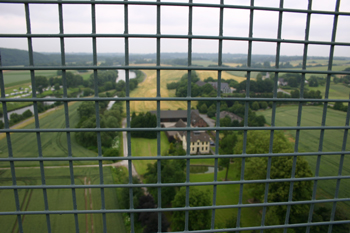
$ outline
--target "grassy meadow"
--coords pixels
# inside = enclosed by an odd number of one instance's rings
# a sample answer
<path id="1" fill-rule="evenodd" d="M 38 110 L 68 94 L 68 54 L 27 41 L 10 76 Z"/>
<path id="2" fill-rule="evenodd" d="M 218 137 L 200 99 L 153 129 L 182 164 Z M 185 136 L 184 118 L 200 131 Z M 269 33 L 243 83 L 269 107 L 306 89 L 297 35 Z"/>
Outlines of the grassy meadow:
<path id="1" fill-rule="evenodd" d="M 20 207 L 22 211 L 40 211 L 44 210 L 43 191 L 40 189 L 18 189 Z M 101 192 L 99 188 L 85 189 L 76 189 L 77 210 L 101 210 Z M 47 189 L 48 202 L 49 210 L 66 210 L 73 209 L 72 189 Z M 73 214 L 52 214 L 50 217 L 52 233 L 71 232 L 71 229 L 75 229 L 75 222 Z M 95 232 L 103 232 L 102 214 L 79 214 L 78 217 L 79 228 L 81 232 L 92 232 L 92 227 Z M 45 168 L 46 185 L 71 185 L 69 168 L 57 168 L 53 169 Z M 47 232 L 46 218 L 45 215 L 22 215 L 23 231 L 31 233 L 42 232 Z M 74 168 L 74 180 L 76 185 L 93 184 L 99 184 L 99 168 Z M 17 185 L 41 185 L 40 169 L 17 169 L 16 173 Z M 107 226 L 107 232 L 115 232 L 126 233 L 123 220 L 121 214 L 117 213 L 106 214 Z M 0 211 L 15 211 L 15 202 L 13 190 L 0 190 Z M 0 221 L 2 232 L 18 232 L 17 215 L 10 215 L 8 216 L 2 216 Z M 105 188 L 104 192 L 106 209 L 118 209 L 119 205 L 115 188 Z M 12 185 L 11 170 L 0 170 L 0 185 Z M 111 168 L 104 168 L 103 171 L 105 185 L 113 183 Z"/>
<path id="2" fill-rule="evenodd" d="M 39 134 L 41 135 L 41 145 L 43 157 L 68 157 L 67 134 L 63 132 L 47 132 Z M 13 157 L 38 157 L 38 147 L 36 135 L 35 133 L 11 133 L 11 140 L 13 153 Z M 65 123 L 64 108 L 61 106 L 40 119 L 40 128 L 44 129 L 47 128 L 65 128 L 66 121 Z M 85 148 L 76 143 L 75 138 L 75 133 L 71 133 L 71 141 L 72 155 L 75 157 L 97 157 L 96 153 Z M 71 103 L 69 107 L 69 121 L 70 127 L 75 127 L 79 120 L 77 109 L 81 102 Z M 8 157 L 8 150 L 7 141 L 4 134 L 0 136 L 0 158 Z M 38 166 L 39 162 L 27 162 L 19 161 L 14 163 L 17 166 Z M 45 165 L 68 165 L 68 162 L 50 161 L 45 163 Z M 36 127 L 33 119 L 23 129 L 32 129 Z M 77 161 L 73 164 L 96 164 L 96 161 Z M 0 167 L 8 167 L 9 163 L 2 163 Z"/>
<path id="3" fill-rule="evenodd" d="M 299 145 L 299 150 L 303 152 L 317 152 L 319 147 L 320 130 L 302 130 L 300 134 Z M 284 106 L 276 109 L 276 126 L 296 126 L 297 122 L 298 106 Z M 324 133 L 324 139 L 322 147 L 322 151 L 328 152 L 333 151 L 341 151 L 344 134 L 344 130 L 326 130 Z M 301 126 L 321 126 L 323 108 L 319 106 L 304 106 L 302 112 Z M 321 158 L 319 176 L 336 176 L 338 173 L 340 162 L 340 155 L 323 155 Z M 336 180 L 326 180 L 318 182 L 318 198 L 333 198 L 334 196 L 336 184 Z M 346 113 L 327 108 L 326 126 L 345 126 Z M 339 193 L 339 197 L 350 197 L 350 180 L 345 179 L 341 181 Z M 315 173 L 317 160 L 317 156 L 305 156 L 305 158 L 308 162 L 314 175 Z M 342 175 L 350 175 L 350 157 L 345 156 L 343 167 Z M 270 110 L 260 111 L 256 114 L 264 115 L 268 123 L 271 122 L 271 108 Z M 296 134 L 295 130 L 291 130 L 284 133 L 289 137 L 291 142 L 294 142 L 295 134 Z M 349 151 L 350 138 L 348 135 L 346 151 Z"/>

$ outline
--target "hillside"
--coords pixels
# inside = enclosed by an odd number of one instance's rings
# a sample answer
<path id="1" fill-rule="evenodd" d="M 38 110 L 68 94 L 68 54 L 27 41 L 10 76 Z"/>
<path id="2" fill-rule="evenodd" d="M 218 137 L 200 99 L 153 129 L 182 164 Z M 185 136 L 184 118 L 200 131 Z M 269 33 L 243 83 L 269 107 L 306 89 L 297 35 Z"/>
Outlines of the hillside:
<path id="1" fill-rule="evenodd" d="M 1 59 L 3 67 L 4 66 L 28 66 L 29 64 L 29 56 L 28 51 L 16 49 L 0 48 Z M 34 61 L 39 64 L 44 63 L 48 63 L 52 59 L 48 56 L 40 53 L 34 52 Z"/>

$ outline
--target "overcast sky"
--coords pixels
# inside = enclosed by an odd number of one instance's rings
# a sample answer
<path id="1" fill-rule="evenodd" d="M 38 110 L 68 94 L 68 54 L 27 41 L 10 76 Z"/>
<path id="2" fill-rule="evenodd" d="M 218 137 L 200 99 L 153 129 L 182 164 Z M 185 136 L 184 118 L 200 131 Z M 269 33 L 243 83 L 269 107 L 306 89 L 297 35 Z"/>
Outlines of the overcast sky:
<path id="1" fill-rule="evenodd" d="M 54 4 L 30 4 L 30 10 L 32 33 L 59 33 L 58 14 L 58 6 Z M 96 5 L 96 11 L 97 33 L 124 33 L 124 5 Z M 91 5 L 69 5 L 63 5 L 64 33 L 91 33 Z M 129 5 L 129 33 L 156 34 L 156 6 L 139 6 Z M 161 33 L 185 35 L 188 33 L 188 7 L 161 6 Z M 26 33 L 26 26 L 24 8 L 24 4 L 6 4 L 0 3 L 0 34 L 13 33 Z M 213 8 L 193 7 L 193 35 L 219 35 L 219 8 Z M 235 9 L 224 9 L 224 26 L 223 30 L 224 36 L 236 36 L 247 37 L 249 30 L 249 10 Z M 253 36 L 261 38 L 277 38 L 278 18 L 278 12 L 254 10 Z M 305 39 L 306 13 L 283 13 L 282 39 Z M 311 18 L 310 40 L 330 41 L 334 16 L 313 14 Z M 97 38 L 97 49 L 99 53 L 124 53 L 124 38 Z M 65 43 L 65 52 L 92 52 L 92 40 L 88 38 L 66 38 Z M 156 39 L 135 39 L 130 39 L 129 53 L 156 53 Z M 59 38 L 33 38 L 33 49 L 37 52 L 60 52 Z M 187 39 L 161 39 L 161 52 L 187 52 Z M 350 42 L 350 17 L 339 16 L 336 42 Z M 193 40 L 193 52 L 202 53 L 218 53 L 218 41 L 212 40 Z M 223 41 L 223 53 L 247 53 L 249 43 L 236 41 Z M 260 42 L 253 42 L 253 54 L 276 54 L 276 43 Z M 26 39 L 0 38 L 0 47 L 14 48 L 28 50 Z M 282 43 L 281 50 L 281 55 L 301 55 L 303 51 L 303 45 Z M 312 10 L 335 10 L 335 0 L 313 0 Z M 314 56 L 328 56 L 330 47 L 326 45 L 310 45 L 308 54 Z M 307 0 L 284 0 L 284 8 L 290 8 L 307 9 Z M 279 0 L 255 0 L 255 5 L 260 6 L 279 7 Z M 335 51 L 335 56 L 350 56 L 350 47 L 336 46 Z M 225 4 L 249 5 L 251 0 L 225 0 Z M 350 12 L 350 1 L 341 1 L 340 10 Z M 219 0 L 195 0 L 193 2 L 219 3 Z M 171 2 L 187 2 L 179 0 L 171 0 Z"/>

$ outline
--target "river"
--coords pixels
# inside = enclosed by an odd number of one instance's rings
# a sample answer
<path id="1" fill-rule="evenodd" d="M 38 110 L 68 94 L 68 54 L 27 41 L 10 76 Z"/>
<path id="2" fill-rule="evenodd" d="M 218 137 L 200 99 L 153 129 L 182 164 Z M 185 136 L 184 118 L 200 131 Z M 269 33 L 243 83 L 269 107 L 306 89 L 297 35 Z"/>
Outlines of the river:
<path id="1" fill-rule="evenodd" d="M 118 77 L 116 81 L 117 82 L 119 82 L 121 80 L 125 81 L 125 70 L 118 70 Z M 136 78 L 136 73 L 132 71 L 129 71 L 129 79 L 133 79 Z M 108 103 L 107 110 L 111 109 L 111 108 L 115 102 L 116 101 L 111 101 Z M 118 98 L 118 96 L 114 96 L 114 98 Z"/>
<path id="2" fill-rule="evenodd" d="M 34 109 L 33 105 L 22 108 L 14 110 L 7 113 L 8 117 L 8 119 L 10 119 L 10 115 L 14 113 L 21 114 L 22 114 L 27 110 L 29 109 L 32 113 L 34 113 Z M 116 81 L 117 82 L 121 80 L 125 81 L 125 70 L 118 70 L 118 77 Z M 136 73 L 132 71 L 129 71 L 129 79 L 137 78 L 136 77 Z M 110 101 L 107 108 L 109 110 L 115 102 L 116 101 Z M 55 102 L 53 101 L 48 101 L 43 103 L 47 104 L 52 104 Z M 4 122 L 4 117 L 1 117 L 0 120 Z M 54 97 L 48 96 L 44 98 L 52 98 Z M 78 98 L 80 97 L 81 93 L 79 93 L 77 97 Z M 119 96 L 115 96 L 116 99 Z"/>

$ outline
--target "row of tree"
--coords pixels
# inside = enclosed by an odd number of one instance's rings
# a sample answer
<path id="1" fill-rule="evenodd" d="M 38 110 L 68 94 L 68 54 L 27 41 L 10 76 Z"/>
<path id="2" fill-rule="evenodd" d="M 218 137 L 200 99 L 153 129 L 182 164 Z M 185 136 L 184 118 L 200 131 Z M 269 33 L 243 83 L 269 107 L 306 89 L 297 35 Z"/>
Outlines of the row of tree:
<path id="1" fill-rule="evenodd" d="M 130 124 L 131 128 L 155 128 L 157 125 L 157 120 L 156 115 L 149 113 L 151 112 L 143 113 L 139 113 L 137 116 L 135 112 L 133 112 L 132 115 Z M 157 138 L 157 132 L 155 131 L 132 131 L 131 134 L 132 137 L 153 138 Z"/>
<path id="2" fill-rule="evenodd" d="M 268 78 L 263 80 L 262 78 L 258 77 L 256 81 L 252 80 L 250 80 L 250 86 L 249 90 L 250 92 L 259 93 L 272 93 L 274 85 L 273 80 L 273 78 Z M 236 88 L 236 92 L 245 92 L 246 90 L 247 81 L 245 79 L 244 81 L 238 84 Z"/>

